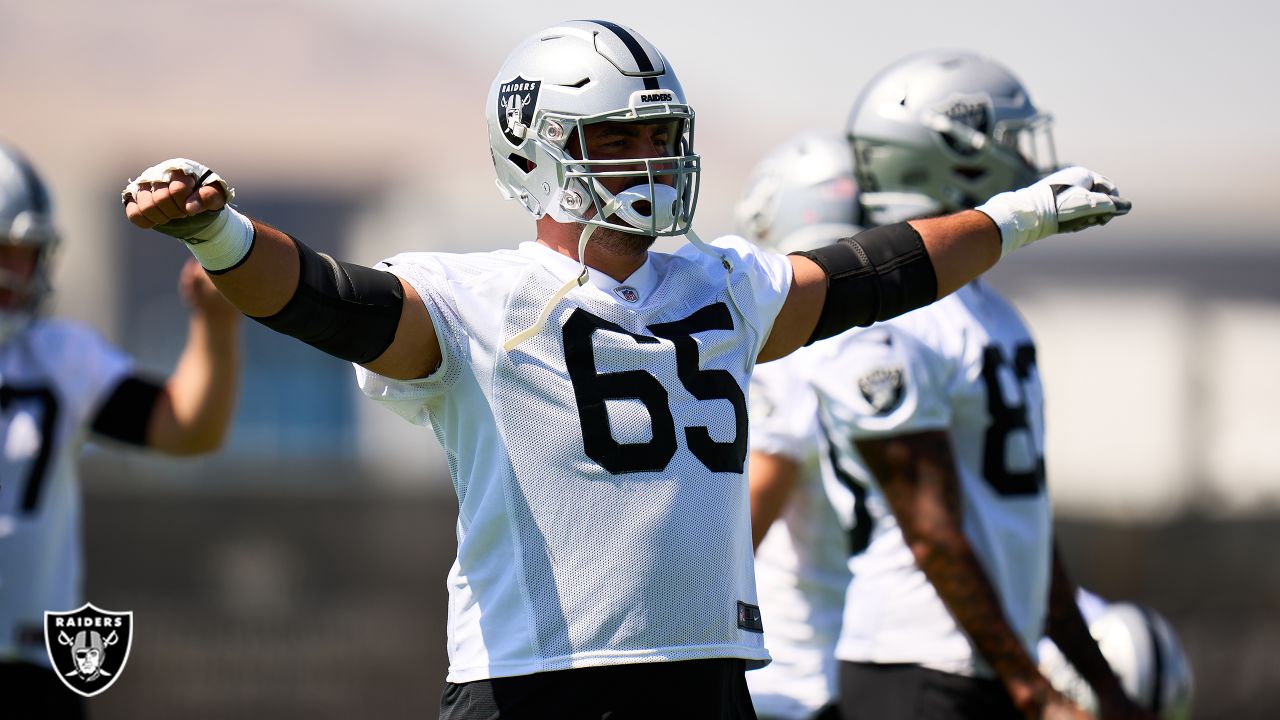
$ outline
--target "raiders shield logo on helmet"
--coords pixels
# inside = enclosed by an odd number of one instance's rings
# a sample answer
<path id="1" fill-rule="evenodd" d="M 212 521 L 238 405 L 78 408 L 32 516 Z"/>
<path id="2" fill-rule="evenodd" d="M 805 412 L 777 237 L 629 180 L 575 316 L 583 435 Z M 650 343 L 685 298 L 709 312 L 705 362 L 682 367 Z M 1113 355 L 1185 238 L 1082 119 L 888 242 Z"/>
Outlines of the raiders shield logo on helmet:
<path id="1" fill-rule="evenodd" d="M 939 113 L 958 125 L 962 125 L 982 135 L 990 135 L 992 131 L 991 125 L 994 114 L 990 97 L 983 95 L 962 96 L 956 95 L 937 109 Z M 952 133 L 943 132 L 942 137 L 952 149 L 963 155 L 971 155 L 980 148 L 972 142 L 966 142 Z"/>
<path id="2" fill-rule="evenodd" d="M 77 610 L 69 612 L 45 612 L 45 644 L 53 668 L 65 685 L 75 692 L 86 697 L 98 695 L 115 683 L 126 664 L 131 646 L 133 613 L 105 611 L 87 603 Z"/>
<path id="3" fill-rule="evenodd" d="M 541 80 L 527 80 L 518 76 L 511 80 L 500 84 L 496 109 L 498 121 L 507 140 L 514 146 L 521 146 L 532 122 L 540 88 Z"/>

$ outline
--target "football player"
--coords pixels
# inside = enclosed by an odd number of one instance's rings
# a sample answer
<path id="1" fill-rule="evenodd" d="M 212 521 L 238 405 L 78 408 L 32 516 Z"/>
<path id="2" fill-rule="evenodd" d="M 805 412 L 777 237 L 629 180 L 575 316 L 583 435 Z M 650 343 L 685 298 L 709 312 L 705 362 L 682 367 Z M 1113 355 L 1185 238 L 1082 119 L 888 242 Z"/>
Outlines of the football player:
<path id="1" fill-rule="evenodd" d="M 839 706 L 845 719 L 1081 717 L 1084 713 L 1055 689 L 1036 668 L 1035 644 L 1046 629 L 1096 690 L 1104 718 L 1138 716 L 1091 637 L 1073 600 L 1074 592 L 1053 548 L 1051 509 L 1044 479 L 1042 395 L 1034 341 L 1012 304 L 976 279 L 941 301 L 871 328 L 853 330 L 799 353 L 790 372 L 807 379 L 816 391 L 828 494 L 849 533 L 849 582 L 836 652 L 839 662 Z M 984 211 L 1005 192 L 1024 185 L 1055 166 L 1047 117 L 1036 109 L 1023 85 L 1002 66 L 976 54 L 931 51 L 898 61 L 874 78 L 855 103 L 848 125 L 865 222 L 872 227 L 976 207 Z"/>
<path id="2" fill-rule="evenodd" d="M 194 455 L 213 451 L 222 443 L 233 409 L 237 386 L 239 313 L 223 298 L 194 260 L 183 265 L 178 288 L 191 310 L 187 340 L 174 373 L 159 383 L 136 371 L 130 358 L 84 326 L 41 316 L 41 308 L 51 292 L 50 269 L 59 240 L 46 187 L 30 163 L 14 149 L 0 145 L 0 445 L 4 449 L 0 461 L 0 694 L 4 707 L 24 717 L 76 718 L 83 712 L 81 698 L 62 685 L 52 670 L 44 639 L 44 611 L 70 611 L 82 606 L 80 519 L 81 490 L 76 474 L 80 449 L 88 439 L 105 440 L 174 455 Z"/>
<path id="3" fill-rule="evenodd" d="M 837 718 L 835 648 L 847 582 L 848 537 L 825 494 L 820 476 L 816 398 L 798 363 L 805 351 L 756 366 L 750 381 L 749 476 L 752 534 L 756 549 L 756 584 L 762 614 L 767 620 L 766 646 L 773 660 L 769 666 L 746 675 L 758 717 L 794 720 Z M 861 220 L 851 152 L 842 132 L 804 131 L 785 141 L 756 166 L 735 209 L 735 218 L 746 239 L 779 252 L 809 251 L 859 232 Z"/>
<path id="4" fill-rule="evenodd" d="M 130 221 L 183 239 L 224 292 L 246 315 L 356 365 L 361 390 L 412 422 L 433 427 L 447 454 L 459 505 L 457 558 L 450 573 L 449 672 L 440 717 L 752 717 L 743 669 L 767 663 L 754 587 L 746 481 L 747 381 L 755 362 L 784 356 L 801 345 L 926 304 L 962 285 L 1015 248 L 1053 233 L 1104 222 L 1129 208 L 1106 180 L 1083 168 L 1002 197 L 983 211 L 889 226 L 849 241 L 792 257 L 762 251 L 734 236 L 706 244 L 690 231 L 702 162 L 694 152 L 694 114 L 667 58 L 636 32 L 607 21 L 569 21 L 534 34 L 509 54 L 489 90 L 485 113 L 499 190 L 536 217 L 536 238 L 514 249 L 474 254 L 404 253 L 371 268 L 336 261 L 226 205 L 230 189 L 218 175 L 190 160 L 167 161 L 146 169 L 122 194 Z M 672 255 L 648 251 L 655 237 L 680 235 L 693 243 Z"/>

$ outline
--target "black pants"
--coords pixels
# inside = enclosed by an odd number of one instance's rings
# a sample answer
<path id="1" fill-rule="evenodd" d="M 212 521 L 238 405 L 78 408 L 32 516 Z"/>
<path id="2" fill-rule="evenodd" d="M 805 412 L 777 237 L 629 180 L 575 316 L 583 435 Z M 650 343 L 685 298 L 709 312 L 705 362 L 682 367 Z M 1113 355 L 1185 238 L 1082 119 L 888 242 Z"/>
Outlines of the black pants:
<path id="1" fill-rule="evenodd" d="M 82 720 L 86 717 L 84 698 L 71 690 L 48 668 L 21 662 L 0 662 L 0 716 L 8 720 Z"/>
<path id="2" fill-rule="evenodd" d="M 745 680 L 745 662 L 737 659 L 712 659 L 691 661 L 647 663 L 585 668 L 482 680 L 459 684 L 447 683 L 442 697 L 440 720 L 488 720 L 493 719 L 620 720 L 641 719 L 756 720 Z"/>
<path id="3" fill-rule="evenodd" d="M 996 680 L 966 677 L 937 671 L 910 664 L 885 664 L 842 662 L 839 666 L 840 711 L 843 720 L 1022 720 L 1002 684 Z"/>

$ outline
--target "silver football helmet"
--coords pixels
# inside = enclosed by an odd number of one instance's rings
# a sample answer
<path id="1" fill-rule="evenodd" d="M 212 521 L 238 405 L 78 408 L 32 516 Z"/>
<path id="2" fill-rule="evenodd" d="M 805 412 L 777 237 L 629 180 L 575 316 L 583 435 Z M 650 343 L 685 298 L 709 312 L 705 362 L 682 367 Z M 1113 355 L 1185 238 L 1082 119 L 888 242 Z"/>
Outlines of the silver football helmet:
<path id="1" fill-rule="evenodd" d="M 691 224 L 698 192 L 701 159 L 693 152 L 694 114 L 669 62 L 652 44 L 633 31 L 608 21 L 569 21 L 534 34 L 519 45 L 505 60 L 489 91 L 486 112 L 491 152 L 499 189 L 505 197 L 517 200 L 537 218 L 547 215 L 562 223 L 582 223 L 651 236 L 684 235 Z M 601 160 L 589 157 L 585 129 L 596 122 L 671 122 L 670 151 L 667 157 Z M 633 184 L 615 195 L 600 180 L 612 177 L 630 178 Z"/>
<path id="2" fill-rule="evenodd" d="M 880 72 L 859 95 L 848 119 L 847 132 L 854 149 L 857 177 L 867 215 L 876 224 L 973 208 L 995 194 L 1027 186 L 1057 166 L 1051 131 L 1051 117 L 1035 107 L 1022 83 L 1002 65 L 976 54 L 956 51 L 933 51 L 909 56 Z"/>
<path id="3" fill-rule="evenodd" d="M 29 277 L 0 268 L 0 288 L 11 293 L 14 299 L 8 307 L 0 309 L 0 343 L 31 320 L 51 290 L 50 276 L 52 257 L 59 241 L 59 236 L 54 226 L 49 195 L 45 185 L 30 163 L 16 150 L 0 143 L 0 245 L 32 246 L 37 252 L 34 270 Z"/>
<path id="4" fill-rule="evenodd" d="M 740 231 L 752 242 L 782 252 L 811 250 L 859 232 L 861 223 L 857 185 L 854 178 L 853 158 L 847 142 L 838 132 L 806 131 L 792 137 L 769 153 L 755 168 L 749 177 L 746 190 L 735 207 L 735 218 Z"/>
<path id="5" fill-rule="evenodd" d="M 1090 623 L 1090 630 L 1104 656 L 1126 692 L 1138 705 L 1153 712 L 1163 720 L 1188 720 L 1191 716 L 1193 693 L 1192 670 L 1176 634 L 1165 618 L 1150 608 L 1132 603 L 1116 603 L 1110 605 Z M 1041 651 L 1040 668 L 1056 687 L 1086 710 L 1097 712 L 1097 696 L 1056 647 L 1047 644 Z"/>

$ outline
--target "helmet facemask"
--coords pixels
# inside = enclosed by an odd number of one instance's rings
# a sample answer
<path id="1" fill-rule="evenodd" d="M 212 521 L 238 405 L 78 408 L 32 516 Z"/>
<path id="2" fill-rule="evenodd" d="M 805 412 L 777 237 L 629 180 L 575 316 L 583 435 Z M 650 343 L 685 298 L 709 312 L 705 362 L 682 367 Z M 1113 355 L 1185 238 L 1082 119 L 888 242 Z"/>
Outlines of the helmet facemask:
<path id="1" fill-rule="evenodd" d="M 533 121 L 534 131 L 527 135 L 531 167 L 530 175 L 545 175 L 549 195 L 545 212 L 560 222 L 585 224 L 654 237 L 686 234 L 692 222 L 699 188 L 700 157 L 693 153 L 694 113 L 688 105 L 661 104 L 637 106 L 589 116 L 576 116 L 554 112 L 539 113 Z M 659 123 L 668 122 L 666 154 L 657 157 L 607 158 L 592 155 L 587 137 L 606 123 Z M 618 188 L 617 177 L 632 181 L 613 192 L 606 185 Z M 527 153 L 514 153 L 525 158 Z"/>

